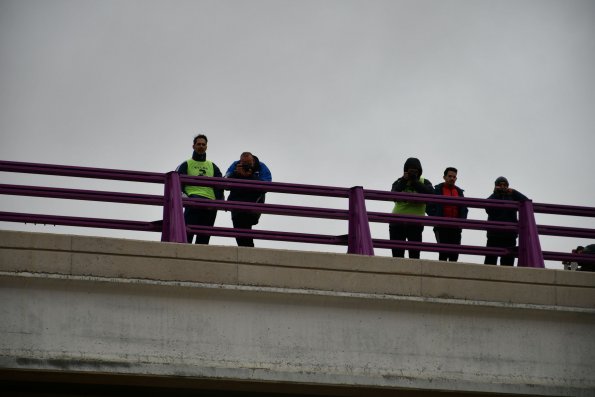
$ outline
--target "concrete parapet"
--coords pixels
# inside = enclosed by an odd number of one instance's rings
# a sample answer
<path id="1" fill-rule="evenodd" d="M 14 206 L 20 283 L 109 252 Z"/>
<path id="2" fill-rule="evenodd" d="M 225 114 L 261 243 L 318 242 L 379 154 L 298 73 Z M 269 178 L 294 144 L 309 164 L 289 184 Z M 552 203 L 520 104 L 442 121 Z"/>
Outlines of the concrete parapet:
<path id="1" fill-rule="evenodd" d="M 464 391 L 474 393 L 504 393 L 534 395 L 595 395 L 595 274 L 532 268 L 510 268 L 472 264 L 252 248 L 208 246 L 63 235 L 0 231 L 0 366 L 1 370 L 73 372 L 241 381 L 394 390 Z"/>
<path id="2" fill-rule="evenodd" d="M 2 252 L 0 271 L 143 279 L 166 281 L 194 282 L 319 290 L 324 291 L 381 294 L 519 304 L 548 305 L 595 309 L 595 274 L 559 270 L 492 266 L 462 263 L 448 263 L 436 261 L 268 249 L 196 245 L 80 236 L 0 231 L 0 248 Z"/>

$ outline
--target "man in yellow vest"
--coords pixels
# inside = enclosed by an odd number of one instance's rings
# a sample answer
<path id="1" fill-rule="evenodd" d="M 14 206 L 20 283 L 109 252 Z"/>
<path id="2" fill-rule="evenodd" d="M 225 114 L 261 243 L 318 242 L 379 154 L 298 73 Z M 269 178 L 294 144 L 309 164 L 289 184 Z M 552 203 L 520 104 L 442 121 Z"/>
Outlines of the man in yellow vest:
<path id="1" fill-rule="evenodd" d="M 179 166 L 176 171 L 182 175 L 216 177 L 222 177 L 221 171 L 214 163 L 206 159 L 207 144 L 208 140 L 205 135 L 200 134 L 193 139 L 193 150 L 192 158 L 186 161 Z M 186 225 L 214 226 L 217 210 L 205 208 L 195 208 L 189 207 L 185 209 L 184 217 Z M 223 189 L 191 185 L 183 185 L 183 191 L 188 197 L 198 199 L 207 200 L 224 199 Z M 195 244 L 208 244 L 210 239 L 210 235 L 197 234 Z M 195 234 L 187 233 L 187 239 L 188 243 L 192 243 Z"/>
<path id="2" fill-rule="evenodd" d="M 434 194 L 434 189 L 430 181 L 421 176 L 423 171 L 420 160 L 412 157 L 407 159 L 404 165 L 404 174 L 393 183 L 391 192 Z M 423 225 L 405 222 L 392 222 L 389 227 L 390 239 L 394 240 L 422 242 Z M 426 204 L 422 202 L 400 201 L 395 201 L 395 205 L 392 214 L 414 215 L 425 216 Z M 404 257 L 404 249 L 393 248 L 392 251 L 393 257 Z M 409 257 L 420 259 L 420 250 L 409 250 Z"/>

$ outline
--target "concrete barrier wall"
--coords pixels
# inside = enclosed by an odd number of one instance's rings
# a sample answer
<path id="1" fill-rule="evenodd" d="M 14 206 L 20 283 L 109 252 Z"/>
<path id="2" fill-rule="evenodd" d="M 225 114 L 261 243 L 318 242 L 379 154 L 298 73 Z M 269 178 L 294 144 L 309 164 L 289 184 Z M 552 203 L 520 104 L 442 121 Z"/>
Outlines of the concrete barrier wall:
<path id="1" fill-rule="evenodd" d="M 249 248 L 202 246 L 102 238 L 0 231 L 0 368 L 6 370 L 100 373 L 195 379 L 204 379 L 364 388 L 553 395 L 595 395 L 595 275 L 560 270 L 494 267 L 472 264 Z"/>

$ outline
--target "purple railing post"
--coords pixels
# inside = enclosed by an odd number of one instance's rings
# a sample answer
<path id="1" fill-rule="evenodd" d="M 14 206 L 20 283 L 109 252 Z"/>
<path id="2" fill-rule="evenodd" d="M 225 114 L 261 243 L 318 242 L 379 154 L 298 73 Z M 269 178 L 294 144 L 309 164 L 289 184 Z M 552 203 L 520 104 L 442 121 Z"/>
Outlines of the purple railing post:
<path id="1" fill-rule="evenodd" d="M 542 252 L 536 223 L 533 208 L 532 200 L 527 200 L 520 203 L 519 216 L 519 243 L 518 266 L 521 267 L 529 267 L 544 268 L 544 260 Z"/>
<path id="2" fill-rule="evenodd" d="M 179 174 L 173 171 L 166 174 L 164 192 L 163 217 L 162 237 L 160 241 L 184 243 L 187 243 L 186 228 L 183 211 L 182 195 Z"/>
<path id="3" fill-rule="evenodd" d="M 361 186 L 351 187 L 349 194 L 349 215 L 348 238 L 348 253 L 352 254 L 356 254 L 374 256 L 374 250 L 370 230 L 367 212 L 365 205 L 363 190 Z"/>

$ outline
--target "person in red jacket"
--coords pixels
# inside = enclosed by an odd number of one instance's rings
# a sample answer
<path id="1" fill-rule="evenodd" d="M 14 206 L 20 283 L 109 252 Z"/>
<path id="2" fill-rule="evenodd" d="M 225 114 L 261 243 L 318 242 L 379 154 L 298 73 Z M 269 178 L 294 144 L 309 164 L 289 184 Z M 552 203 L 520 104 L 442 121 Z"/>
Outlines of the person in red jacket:
<path id="1" fill-rule="evenodd" d="M 434 194 L 453 197 L 464 197 L 464 190 L 456 185 L 458 170 L 452 166 L 445 169 L 443 177 L 444 182 L 439 184 L 434 187 Z M 452 218 L 466 219 L 468 214 L 468 209 L 466 206 L 456 205 L 433 204 L 427 206 L 427 214 L 431 216 L 438 216 Z M 437 226 L 434 229 L 437 243 L 452 244 L 460 245 L 462 236 L 462 228 Z M 448 261 L 458 261 L 459 253 L 439 252 L 439 260 Z"/>

